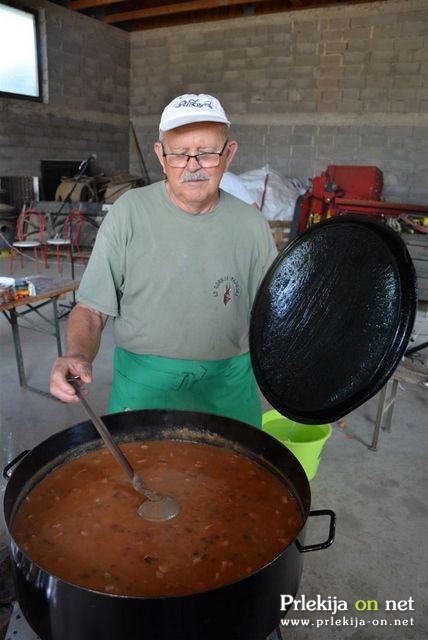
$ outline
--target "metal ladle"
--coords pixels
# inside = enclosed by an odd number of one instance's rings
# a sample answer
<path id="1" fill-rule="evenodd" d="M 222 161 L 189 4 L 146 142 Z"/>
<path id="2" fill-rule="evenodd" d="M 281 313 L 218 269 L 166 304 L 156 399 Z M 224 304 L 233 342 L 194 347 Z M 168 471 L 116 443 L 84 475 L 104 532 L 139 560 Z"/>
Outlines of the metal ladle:
<path id="1" fill-rule="evenodd" d="M 93 410 L 87 401 L 81 390 L 78 376 L 67 377 L 67 380 L 74 388 L 82 406 L 95 427 L 101 436 L 105 444 L 130 480 L 133 488 L 148 499 L 141 504 L 137 511 L 138 515 L 150 521 L 165 521 L 174 518 L 180 511 L 180 507 L 177 501 L 172 497 L 162 495 L 146 487 L 127 459 L 113 439 L 108 429 L 103 421 Z"/>

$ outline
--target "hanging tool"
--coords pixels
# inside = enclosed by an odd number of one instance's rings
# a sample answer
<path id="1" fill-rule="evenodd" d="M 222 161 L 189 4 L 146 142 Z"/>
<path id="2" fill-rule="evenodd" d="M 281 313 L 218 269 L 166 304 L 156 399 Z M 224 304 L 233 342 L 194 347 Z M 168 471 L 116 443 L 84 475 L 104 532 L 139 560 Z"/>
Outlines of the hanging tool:
<path id="1" fill-rule="evenodd" d="M 133 124 L 131 120 L 129 123 L 131 131 L 136 148 L 140 166 L 141 173 L 147 185 L 151 183 L 147 169 L 141 150 L 135 130 L 135 129 Z"/>

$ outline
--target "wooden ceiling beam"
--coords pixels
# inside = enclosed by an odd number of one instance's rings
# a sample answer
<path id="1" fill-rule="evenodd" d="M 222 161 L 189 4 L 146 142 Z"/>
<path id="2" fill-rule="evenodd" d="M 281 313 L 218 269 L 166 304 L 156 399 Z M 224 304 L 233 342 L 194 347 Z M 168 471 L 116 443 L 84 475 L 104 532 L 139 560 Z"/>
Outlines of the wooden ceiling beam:
<path id="1" fill-rule="evenodd" d="M 131 32 L 156 29 L 191 24 L 211 22 L 226 21 L 235 18 L 239 18 L 243 16 L 239 10 L 239 6 L 235 8 L 229 8 L 229 12 L 219 11 L 207 11 L 191 12 L 184 14 L 179 14 L 168 16 L 162 16 L 150 19 L 132 21 L 127 25 L 127 30 Z M 293 10 L 290 4 L 286 11 Z M 253 15 L 263 15 L 264 11 L 259 13 Z M 267 7 L 270 5 L 262 5 Z M 119 27 L 122 25 L 115 25 Z M 277 8 L 275 12 L 279 10 Z M 121 23 L 124 25 L 127 23 Z"/>
<path id="2" fill-rule="evenodd" d="M 77 11 L 94 8 L 99 8 L 113 4 L 123 4 L 129 0 L 69 0 L 67 3 L 67 7 L 73 10 Z"/>
<path id="3" fill-rule="evenodd" d="M 161 5 L 154 7 L 120 13 L 116 13 L 104 16 L 103 21 L 112 24 L 117 23 L 163 16 L 171 16 L 192 11 L 199 11 L 224 8 L 240 5 L 261 4 L 272 1 L 270 0 L 191 0 L 189 1 L 166 5 Z M 86 0 L 79 0 L 78 1 L 83 2 Z M 97 0 L 87 0 L 94 2 Z"/>

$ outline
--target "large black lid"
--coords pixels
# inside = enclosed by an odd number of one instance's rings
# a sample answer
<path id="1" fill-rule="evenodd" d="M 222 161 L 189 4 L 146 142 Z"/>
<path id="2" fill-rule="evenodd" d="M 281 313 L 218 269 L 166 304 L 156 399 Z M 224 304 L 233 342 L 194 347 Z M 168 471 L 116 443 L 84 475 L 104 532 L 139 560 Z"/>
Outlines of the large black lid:
<path id="1" fill-rule="evenodd" d="M 405 245 L 398 234 L 386 225 L 371 218 L 359 216 L 340 216 L 313 226 L 295 239 L 274 261 L 259 289 L 253 306 L 250 330 L 250 350 L 253 367 L 259 385 L 267 400 L 282 414 L 298 422 L 313 424 L 337 420 L 369 399 L 386 383 L 401 359 L 412 331 L 417 303 L 415 270 Z"/>

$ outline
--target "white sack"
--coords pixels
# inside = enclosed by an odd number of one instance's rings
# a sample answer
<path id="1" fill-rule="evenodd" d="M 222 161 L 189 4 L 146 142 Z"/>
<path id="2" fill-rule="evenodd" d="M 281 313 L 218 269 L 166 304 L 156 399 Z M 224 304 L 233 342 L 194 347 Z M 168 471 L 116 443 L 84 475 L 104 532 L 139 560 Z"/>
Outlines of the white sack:
<path id="1" fill-rule="evenodd" d="M 243 180 L 245 186 L 259 207 L 262 202 L 266 176 L 267 182 L 266 190 L 262 212 L 267 220 L 292 220 L 294 214 L 295 204 L 298 197 L 304 190 L 300 182 L 296 179 L 283 178 L 266 164 L 263 168 L 242 173 L 239 177 Z"/>

